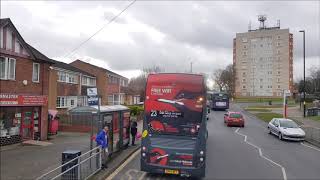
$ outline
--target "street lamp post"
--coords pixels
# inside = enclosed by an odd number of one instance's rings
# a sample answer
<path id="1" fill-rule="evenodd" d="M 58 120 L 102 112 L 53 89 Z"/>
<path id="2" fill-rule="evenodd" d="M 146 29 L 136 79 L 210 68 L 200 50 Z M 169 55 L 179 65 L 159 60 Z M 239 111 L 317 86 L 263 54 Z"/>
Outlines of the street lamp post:
<path id="1" fill-rule="evenodd" d="M 303 33 L 303 74 L 304 78 L 303 83 L 303 109 L 304 113 L 303 111 L 303 116 L 306 117 L 306 107 L 305 96 L 306 92 L 305 85 L 305 30 L 302 30 L 298 31 Z"/>

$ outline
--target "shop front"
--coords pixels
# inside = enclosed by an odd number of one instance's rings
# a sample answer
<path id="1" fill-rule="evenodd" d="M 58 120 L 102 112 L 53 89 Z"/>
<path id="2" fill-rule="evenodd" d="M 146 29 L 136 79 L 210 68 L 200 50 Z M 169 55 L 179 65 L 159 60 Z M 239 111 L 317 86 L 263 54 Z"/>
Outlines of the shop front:
<path id="1" fill-rule="evenodd" d="M 26 140 L 32 140 L 30 139 L 38 140 L 42 140 L 47 138 L 43 134 L 46 133 L 44 126 L 48 125 L 46 124 L 47 119 L 45 118 L 47 115 L 47 96 L 24 95 L 6 94 L 0 94 L 0 125 L 1 145 L 5 145 L 17 143 Z"/>

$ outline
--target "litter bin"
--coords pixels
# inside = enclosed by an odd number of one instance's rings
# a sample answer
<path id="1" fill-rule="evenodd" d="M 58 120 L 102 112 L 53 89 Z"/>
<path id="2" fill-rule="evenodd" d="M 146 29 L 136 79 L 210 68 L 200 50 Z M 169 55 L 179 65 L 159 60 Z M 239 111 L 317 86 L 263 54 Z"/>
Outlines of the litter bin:
<path id="1" fill-rule="evenodd" d="M 79 174 L 80 171 L 79 166 L 75 166 L 76 165 L 78 164 L 78 159 L 76 159 L 70 162 L 69 161 L 81 155 L 81 151 L 77 150 L 67 150 L 62 153 L 62 165 L 65 165 L 63 166 L 62 167 L 62 173 L 68 170 L 69 170 L 69 171 L 63 174 L 61 179 L 63 180 L 80 179 Z M 71 170 L 68 169 L 72 168 Z M 73 167 L 74 165 L 75 167 Z M 68 162 L 70 163 L 67 163 Z M 65 164 L 66 163 L 68 164 Z"/>

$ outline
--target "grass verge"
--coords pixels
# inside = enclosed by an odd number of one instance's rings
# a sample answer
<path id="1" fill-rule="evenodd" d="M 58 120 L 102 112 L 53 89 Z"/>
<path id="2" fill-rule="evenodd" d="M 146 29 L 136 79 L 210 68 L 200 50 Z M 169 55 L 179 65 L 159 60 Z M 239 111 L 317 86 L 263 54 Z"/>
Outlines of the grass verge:
<path id="1" fill-rule="evenodd" d="M 316 121 L 320 121 L 320 116 L 309 116 L 309 118 Z"/>
<path id="2" fill-rule="evenodd" d="M 247 108 L 258 109 L 273 108 L 281 108 L 284 106 L 281 104 L 277 104 L 279 105 L 269 105 L 264 106 L 262 105 L 254 106 L 250 106 Z M 289 104 L 288 107 L 294 107 L 297 106 L 293 104 Z"/>
<path id="3" fill-rule="evenodd" d="M 250 108 L 245 108 L 246 111 L 254 111 L 257 112 L 255 111 L 260 112 L 271 112 L 271 110 L 270 109 L 260 108 L 254 108 L 248 107 Z"/>
<path id="4" fill-rule="evenodd" d="M 266 122 L 268 122 L 273 118 L 282 118 L 283 116 L 282 114 L 274 113 L 257 113 L 253 115 L 257 116 L 259 119 L 260 119 Z"/>

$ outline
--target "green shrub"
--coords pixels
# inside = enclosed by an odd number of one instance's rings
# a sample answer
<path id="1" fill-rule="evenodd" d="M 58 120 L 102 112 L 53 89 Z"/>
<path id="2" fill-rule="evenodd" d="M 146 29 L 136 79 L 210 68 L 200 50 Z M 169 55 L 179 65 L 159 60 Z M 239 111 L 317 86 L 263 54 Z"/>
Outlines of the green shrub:
<path id="1" fill-rule="evenodd" d="M 128 106 L 130 110 L 130 114 L 134 116 L 140 115 L 144 110 L 143 106 L 131 105 L 133 106 Z"/>

